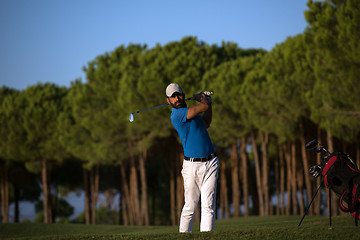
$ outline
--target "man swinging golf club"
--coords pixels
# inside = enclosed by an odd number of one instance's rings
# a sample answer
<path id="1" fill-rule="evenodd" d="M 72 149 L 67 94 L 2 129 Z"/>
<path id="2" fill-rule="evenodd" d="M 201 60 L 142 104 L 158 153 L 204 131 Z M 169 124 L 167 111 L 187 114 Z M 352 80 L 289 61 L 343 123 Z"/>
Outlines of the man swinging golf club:
<path id="1" fill-rule="evenodd" d="M 180 86 L 176 83 L 172 83 L 167 86 L 166 90 L 167 102 L 172 106 L 171 121 L 179 136 L 182 143 L 185 157 L 181 173 L 184 181 L 185 201 L 181 214 L 179 232 L 192 232 L 193 218 L 199 200 L 201 196 L 201 216 L 200 231 L 203 232 L 213 230 L 215 219 L 216 188 L 218 176 L 219 162 L 207 130 L 212 120 L 212 105 L 210 96 L 201 93 L 193 95 L 193 99 L 200 103 L 192 107 L 187 107 L 185 100 L 185 95 Z M 203 113 L 201 117 L 199 113 Z"/>

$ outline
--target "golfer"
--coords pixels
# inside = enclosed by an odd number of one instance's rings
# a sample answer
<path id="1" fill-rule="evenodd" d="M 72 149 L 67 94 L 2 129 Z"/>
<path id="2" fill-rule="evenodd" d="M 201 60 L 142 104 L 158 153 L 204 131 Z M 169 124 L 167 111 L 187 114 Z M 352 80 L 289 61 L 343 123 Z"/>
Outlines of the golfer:
<path id="1" fill-rule="evenodd" d="M 184 182 L 185 198 L 185 202 L 181 214 L 179 232 L 192 232 L 193 220 L 197 205 L 201 196 L 201 216 L 200 231 L 203 232 L 213 230 L 215 219 L 216 197 L 216 190 L 219 166 L 219 162 L 207 130 L 212 120 L 212 111 L 211 98 L 202 93 L 195 94 L 193 99 L 201 102 L 193 107 L 187 107 L 185 100 L 185 95 L 180 86 L 176 83 L 172 83 L 167 86 L 166 90 L 167 102 L 172 106 L 171 121 L 179 136 L 182 143 L 185 157 L 183 163 L 182 174 Z M 203 113 L 201 117 L 200 113 Z"/>

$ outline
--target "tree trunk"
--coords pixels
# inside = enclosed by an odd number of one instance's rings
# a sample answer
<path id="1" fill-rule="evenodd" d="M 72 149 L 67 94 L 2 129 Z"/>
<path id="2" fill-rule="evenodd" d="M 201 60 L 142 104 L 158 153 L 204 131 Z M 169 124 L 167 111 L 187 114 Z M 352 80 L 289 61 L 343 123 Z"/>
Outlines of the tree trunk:
<path id="1" fill-rule="evenodd" d="M 233 211 L 233 216 L 236 217 L 240 216 L 240 200 L 239 181 L 239 177 L 238 158 L 236 142 L 235 140 L 231 145 L 231 156 L 230 158 L 231 162 L 231 166 L 232 186 L 232 191 Z"/>
<path id="2" fill-rule="evenodd" d="M 147 186 L 146 173 L 146 168 L 145 168 L 147 156 L 147 151 L 145 150 L 141 156 L 140 154 L 139 161 L 140 174 L 141 182 L 141 215 L 143 219 L 143 223 L 147 226 L 151 225 L 150 224 L 149 218 L 148 203 Z"/>
<path id="3" fill-rule="evenodd" d="M 178 158 L 176 162 L 176 170 L 177 180 L 176 185 L 177 191 L 176 189 L 177 207 L 177 220 L 179 224 L 182 208 L 184 204 L 184 186 L 183 179 L 181 173 L 182 164 L 184 160 L 184 155 L 182 149 L 182 147 L 179 143 L 178 146 Z"/>
<path id="4" fill-rule="evenodd" d="M 123 213 L 124 225 L 134 225 L 134 218 L 133 218 L 131 209 L 134 208 L 131 206 L 132 202 L 130 200 L 130 195 L 129 186 L 128 182 L 125 168 L 124 164 L 121 164 L 120 167 L 121 176 L 122 184 L 122 191 Z"/>
<path id="5" fill-rule="evenodd" d="M 314 211 L 315 215 L 320 216 L 321 214 L 321 199 L 322 191 L 320 190 L 317 195 L 315 199 L 314 200 Z M 321 129 L 318 125 L 317 135 L 317 139 L 320 141 L 318 142 L 322 142 L 321 139 Z M 320 165 L 321 161 L 321 156 L 320 154 L 316 154 L 316 164 Z M 317 178 L 316 179 L 316 187 L 320 185 L 320 177 L 319 177 Z"/>
<path id="6" fill-rule="evenodd" d="M 177 190 L 176 189 L 176 194 L 177 216 L 177 224 L 179 223 L 182 210 L 182 208 L 184 204 L 184 193 L 183 180 L 181 176 L 181 175 L 177 174 L 177 182 L 176 186 Z"/>
<path id="7" fill-rule="evenodd" d="M 306 143 L 304 132 L 304 130 L 302 122 L 301 122 L 299 128 L 300 126 L 300 132 L 301 152 L 301 156 L 303 165 L 303 169 L 305 178 L 306 194 L 307 195 L 306 202 L 308 204 L 310 203 L 312 196 L 312 190 L 311 179 L 309 178 L 313 177 L 309 174 L 309 167 L 308 160 L 305 147 Z M 309 213 L 313 213 L 313 209 L 309 209 Z"/>
<path id="8" fill-rule="evenodd" d="M 292 166 L 291 164 L 292 174 L 292 191 L 293 209 L 293 214 L 296 215 L 298 214 L 298 208 L 297 193 L 297 189 L 296 182 L 297 178 L 296 159 L 296 144 L 297 143 L 293 142 L 291 144 L 291 158 Z"/>
<path id="9" fill-rule="evenodd" d="M 99 176 L 100 178 L 99 171 L 99 164 L 98 164 L 94 166 L 90 172 L 91 191 L 91 205 L 92 203 L 91 212 L 92 210 L 91 216 L 92 220 L 91 221 L 92 224 L 96 224 L 96 207 L 98 198 L 99 190 Z"/>
<path id="10" fill-rule="evenodd" d="M 303 188 L 304 186 L 303 173 L 300 168 L 299 168 L 297 176 L 297 184 L 299 191 L 299 203 L 300 211 L 300 215 L 303 215 L 304 213 L 304 199 Z"/>
<path id="11" fill-rule="evenodd" d="M 261 169 L 258 151 L 257 148 L 255 136 L 254 132 L 253 131 L 251 132 L 252 146 L 254 155 L 255 167 L 256 183 L 258 195 L 259 203 L 259 212 L 260 216 L 264 216 L 264 207 L 263 190 L 261 182 Z"/>
<path id="12" fill-rule="evenodd" d="M 100 171 L 99 173 L 100 167 L 100 166 L 98 163 L 95 167 L 95 201 L 94 199 L 95 205 L 94 203 L 95 209 L 95 216 L 96 214 L 96 207 L 98 199 L 99 193 L 100 176 Z"/>
<path id="13" fill-rule="evenodd" d="M 284 205 L 285 199 L 285 170 L 284 149 L 284 145 L 283 145 L 279 147 L 279 152 L 280 170 L 280 209 L 281 215 L 285 215 L 285 203 Z"/>
<path id="14" fill-rule="evenodd" d="M 281 200 L 280 193 L 280 182 L 279 178 L 280 173 L 279 168 L 279 158 L 278 156 L 275 160 L 274 165 L 275 171 L 274 169 L 275 175 L 276 193 L 277 204 L 276 205 L 276 213 L 275 211 L 276 216 L 279 216 L 280 214 L 280 198 Z"/>
<path id="15" fill-rule="evenodd" d="M 91 222 L 90 202 L 90 198 L 89 181 L 89 175 L 88 170 L 84 168 L 83 171 L 84 190 L 84 196 L 85 214 L 85 224 L 90 224 Z"/>
<path id="16" fill-rule="evenodd" d="M 261 138 L 262 140 L 262 180 L 264 199 L 264 216 L 268 216 L 270 212 L 269 203 L 270 205 L 269 192 L 269 182 L 268 184 L 269 177 L 268 179 L 269 166 L 268 161 L 269 163 L 267 145 L 268 145 L 269 137 L 268 133 L 264 133 Z"/>
<path id="17" fill-rule="evenodd" d="M 19 222 L 20 213 L 19 208 L 20 194 L 20 190 L 18 185 L 16 184 L 12 185 L 14 186 L 14 201 L 15 205 L 14 212 L 14 222 L 17 223 Z"/>
<path id="18" fill-rule="evenodd" d="M 134 214 L 134 221 L 135 225 L 142 225 L 142 220 L 140 214 L 139 191 L 138 193 L 139 186 L 137 172 L 134 160 L 135 159 L 131 160 L 130 171 L 130 201 L 134 202 L 133 203 L 133 207 L 134 207 L 132 210 Z"/>
<path id="19" fill-rule="evenodd" d="M 139 190 L 138 175 L 136 165 L 136 161 L 133 150 L 132 145 L 132 143 L 129 139 L 128 143 L 130 155 L 130 174 L 129 189 L 130 197 L 129 201 L 133 204 L 131 204 L 132 208 L 131 210 L 135 225 L 143 225 L 143 222 L 141 216 L 140 202 L 139 195 Z"/>
<path id="20" fill-rule="evenodd" d="M 177 141 L 176 137 L 172 136 L 167 142 L 167 144 L 173 145 L 176 147 L 171 150 L 172 151 L 167 151 L 165 152 L 169 154 L 165 156 L 166 160 L 165 159 L 164 164 L 169 173 L 169 178 L 170 198 L 170 215 L 171 225 L 173 226 L 177 225 L 176 203 L 176 184 L 177 162 L 176 160 L 178 156 L 177 145 Z"/>
<path id="21" fill-rule="evenodd" d="M 128 226 L 129 225 L 128 212 L 127 207 L 128 209 L 126 197 L 122 194 L 121 193 L 120 204 L 119 204 L 121 207 L 121 211 L 122 221 L 123 219 L 122 223 L 124 226 Z M 120 224 L 121 226 L 121 221 Z"/>
<path id="22" fill-rule="evenodd" d="M 176 169 L 172 168 L 170 170 L 170 207 L 171 223 L 173 226 L 177 224 L 176 217 L 176 212 L 175 195 L 175 176 L 174 172 L 175 170 Z"/>
<path id="23" fill-rule="evenodd" d="M 329 218 L 330 214 L 330 210 L 332 215 L 333 217 L 333 213 L 332 209 L 330 209 L 330 203 L 329 199 L 330 201 L 329 195 L 329 191 L 331 191 L 330 189 L 326 187 L 325 189 L 326 193 L 326 197 L 327 209 L 327 215 Z M 333 201 L 331 201 L 331 205 L 333 205 Z"/>
<path id="24" fill-rule="evenodd" d="M 51 197 L 50 188 L 49 184 L 48 173 L 48 165 L 46 160 L 42 160 L 42 173 L 41 171 L 43 190 L 43 203 L 44 219 L 44 223 L 52 223 L 52 216 Z"/>
<path id="25" fill-rule="evenodd" d="M 255 171 L 252 167 L 252 165 L 249 158 L 247 160 L 248 182 L 250 187 L 248 188 L 249 194 L 251 197 L 251 201 L 252 199 L 253 206 L 251 210 L 250 215 L 259 215 L 259 202 L 258 191 L 256 186 L 256 182 Z"/>
<path id="26" fill-rule="evenodd" d="M 290 215 L 291 203 L 291 195 L 292 183 L 292 179 L 291 162 L 291 158 L 290 149 L 289 147 L 290 143 L 288 143 L 286 148 L 285 144 L 283 147 L 283 148 L 285 155 L 286 164 L 287 176 L 286 184 L 287 198 L 286 211 L 286 216 L 288 216 Z"/>
<path id="27" fill-rule="evenodd" d="M 2 216 L 2 222 L 5 223 L 9 223 L 9 213 L 8 215 L 9 209 L 9 195 L 8 180 L 8 176 L 6 168 L 4 162 L 0 160 L 0 171 L 1 191 L 1 204 L 0 221 Z"/>
<path id="28" fill-rule="evenodd" d="M 224 181 L 226 181 L 225 176 L 224 178 L 225 173 L 223 169 L 223 161 L 220 160 L 220 172 L 219 177 L 220 187 L 219 191 L 220 195 L 219 206 L 220 214 L 218 218 L 220 219 L 224 219 L 225 217 L 225 201 L 224 192 L 225 190 Z"/>
<path id="29" fill-rule="evenodd" d="M 228 198 L 228 194 L 226 176 L 226 165 L 225 160 L 220 160 L 221 167 L 220 170 L 220 187 L 220 202 L 221 218 L 229 218 L 230 216 L 229 205 Z"/>
<path id="30" fill-rule="evenodd" d="M 240 171 L 242 172 L 241 177 L 242 175 L 242 180 L 244 200 L 244 216 L 249 216 L 249 202 L 248 197 L 249 199 L 248 182 L 248 173 L 247 168 L 248 168 L 247 164 L 248 158 L 247 160 L 246 149 L 246 138 L 244 135 L 241 139 L 240 153 L 241 161 L 241 167 Z"/>

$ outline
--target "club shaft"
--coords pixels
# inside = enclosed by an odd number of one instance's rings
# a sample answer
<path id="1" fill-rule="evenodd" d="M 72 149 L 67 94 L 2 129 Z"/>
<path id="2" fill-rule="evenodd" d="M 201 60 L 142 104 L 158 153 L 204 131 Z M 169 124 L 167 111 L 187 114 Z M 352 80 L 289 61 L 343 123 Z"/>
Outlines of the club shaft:
<path id="1" fill-rule="evenodd" d="M 142 112 L 154 109 L 166 106 L 170 105 L 168 104 L 165 104 L 161 105 L 153 107 L 146 109 L 141 110 L 131 113 L 133 114 Z"/>
<path id="2" fill-rule="evenodd" d="M 320 144 L 319 143 L 320 147 L 322 147 L 323 152 L 324 151 L 329 155 L 331 155 L 331 153 L 324 147 Z"/>
<path id="3" fill-rule="evenodd" d="M 134 114 L 150 110 L 162 107 L 167 106 L 170 104 L 168 103 L 166 104 L 165 104 L 153 107 L 146 109 L 141 110 L 131 113 Z M 186 99 L 185 100 L 185 101 L 189 100 L 192 98 L 188 98 Z"/>

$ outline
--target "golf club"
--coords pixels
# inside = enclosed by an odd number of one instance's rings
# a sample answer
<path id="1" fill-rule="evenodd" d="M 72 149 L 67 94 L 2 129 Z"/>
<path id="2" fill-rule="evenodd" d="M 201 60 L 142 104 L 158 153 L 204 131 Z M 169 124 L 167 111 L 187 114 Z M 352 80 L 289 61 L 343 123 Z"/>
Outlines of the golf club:
<path id="1" fill-rule="evenodd" d="M 134 121 L 134 116 L 133 116 L 134 114 L 139 113 L 150 110 L 166 106 L 171 105 L 168 103 L 166 104 L 165 104 L 153 107 L 146 109 L 141 110 L 131 113 L 129 117 L 129 121 L 132 122 Z M 188 98 L 186 99 L 185 100 L 185 101 L 190 100 L 193 98 Z"/>
<path id="2" fill-rule="evenodd" d="M 134 121 L 134 114 L 139 113 L 150 110 L 166 106 L 171 105 L 168 103 L 166 104 L 165 104 L 153 107 L 147 109 L 141 110 L 131 113 L 130 113 L 129 117 L 129 121 L 132 122 Z M 208 96 L 213 95 L 213 92 L 207 91 L 205 91 L 200 93 L 203 93 Z M 185 99 L 185 101 L 193 99 L 193 97 Z"/>
<path id="3" fill-rule="evenodd" d="M 320 153 L 321 151 L 325 151 L 328 155 L 332 154 L 324 147 L 315 139 L 311 141 L 306 144 L 305 148 L 308 150 L 316 149 L 315 150 L 316 153 Z M 318 146 L 320 146 L 319 148 L 315 148 Z"/>

